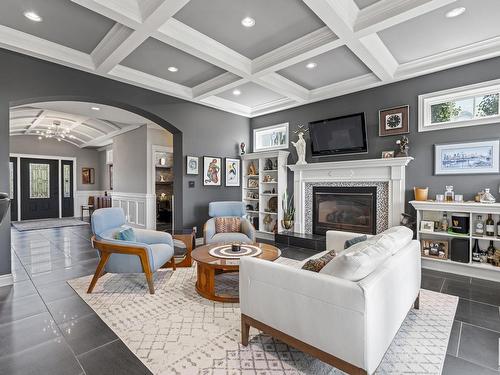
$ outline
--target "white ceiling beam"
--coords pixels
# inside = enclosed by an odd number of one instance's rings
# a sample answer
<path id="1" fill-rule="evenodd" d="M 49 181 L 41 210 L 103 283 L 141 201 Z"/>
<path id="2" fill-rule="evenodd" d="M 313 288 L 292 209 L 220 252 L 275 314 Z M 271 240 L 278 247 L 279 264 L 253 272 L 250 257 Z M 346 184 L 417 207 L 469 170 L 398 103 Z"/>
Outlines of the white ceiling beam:
<path id="1" fill-rule="evenodd" d="M 48 114 L 46 110 L 41 110 L 43 111 L 40 111 L 36 118 L 29 126 L 25 131 L 25 134 L 28 134 L 37 127 L 39 126 L 42 121 L 46 118 Z"/>
<path id="2" fill-rule="evenodd" d="M 303 103 L 307 101 L 309 96 L 309 90 L 282 76 L 277 73 L 270 73 L 270 74 L 257 78 L 252 78 L 253 82 L 271 90 L 284 96 L 294 100 L 299 103 Z"/>
<path id="3" fill-rule="evenodd" d="M 361 37 L 378 32 L 430 12 L 457 1 L 458 0 L 392 0 L 390 1 L 380 1 L 370 6 L 359 11 L 357 18 L 354 25 L 354 32 L 357 37 Z"/>
<path id="4" fill-rule="evenodd" d="M 119 25 L 115 25 L 91 54 L 98 72 L 108 72 L 138 47 L 155 32 L 162 25 L 183 7 L 190 0 L 164 0 L 158 4 L 156 8 L 150 9 L 149 13 L 135 29 L 131 29 L 125 26 Z"/>
<path id="5" fill-rule="evenodd" d="M 142 22 L 142 15 L 140 7 L 137 4 L 136 0 L 71 0 L 71 1 L 96 13 L 104 16 L 130 28 L 135 29 L 139 27 Z"/>
<path id="6" fill-rule="evenodd" d="M 210 96 L 212 96 L 241 85 L 250 81 L 229 72 L 227 72 L 220 75 L 198 85 L 192 88 L 193 94 L 193 98 L 197 100 L 201 100 Z"/>
<path id="7" fill-rule="evenodd" d="M 134 130 L 138 128 L 143 125 L 131 125 L 120 129 L 99 137 L 91 140 L 84 143 L 80 146 L 81 148 L 90 147 L 97 147 L 102 145 L 102 143 L 112 139 L 112 138 L 124 133 Z"/>
<path id="8" fill-rule="evenodd" d="M 211 106 L 211 107 L 223 109 L 228 112 L 247 117 L 251 117 L 251 108 L 247 106 L 222 98 L 218 96 L 212 96 L 203 99 L 200 102 L 207 105 Z"/>
<path id="9" fill-rule="evenodd" d="M 329 28 L 325 26 L 287 44 L 265 54 L 257 58 L 252 61 L 252 73 L 254 77 L 265 75 L 283 69 L 339 47 L 344 44 Z"/>
<path id="10" fill-rule="evenodd" d="M 350 93 L 367 88 L 374 87 L 382 82 L 373 73 L 369 73 L 364 75 L 339 82 L 335 83 L 319 88 L 310 91 L 310 97 L 311 101 L 316 101 L 336 97 Z"/>

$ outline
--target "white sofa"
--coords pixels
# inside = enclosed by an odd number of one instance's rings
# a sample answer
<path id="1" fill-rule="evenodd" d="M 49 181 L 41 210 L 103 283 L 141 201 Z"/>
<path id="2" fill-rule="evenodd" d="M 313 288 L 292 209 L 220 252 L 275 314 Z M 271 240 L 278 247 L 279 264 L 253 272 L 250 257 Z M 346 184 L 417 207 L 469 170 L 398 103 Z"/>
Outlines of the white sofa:
<path id="1" fill-rule="evenodd" d="M 350 374 L 373 374 L 413 304 L 417 309 L 421 278 L 420 245 L 411 236 L 398 234 L 410 229 L 402 227 L 394 227 L 365 241 L 365 245 L 357 244 L 344 252 L 344 241 L 361 235 L 355 233 L 332 231 L 327 233 L 327 250 L 336 250 L 337 256 L 334 260 L 348 254 L 355 247 L 365 249 L 370 246 L 383 248 L 391 254 L 367 276 L 358 281 L 353 281 L 323 273 L 312 272 L 281 264 L 248 257 L 241 260 L 240 269 L 240 304 L 242 316 L 242 343 L 247 346 L 249 326 L 255 327 Z M 320 257 L 323 253 L 314 256 Z"/>

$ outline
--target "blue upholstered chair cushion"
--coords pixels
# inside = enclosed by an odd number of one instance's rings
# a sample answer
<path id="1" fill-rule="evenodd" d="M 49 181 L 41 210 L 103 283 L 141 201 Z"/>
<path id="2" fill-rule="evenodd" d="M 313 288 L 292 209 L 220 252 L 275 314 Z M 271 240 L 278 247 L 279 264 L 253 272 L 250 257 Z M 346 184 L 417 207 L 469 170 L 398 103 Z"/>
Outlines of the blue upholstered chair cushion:
<path id="1" fill-rule="evenodd" d="M 126 241 L 136 242 L 136 236 L 133 229 L 129 227 L 127 228 L 122 229 L 114 234 L 114 238 L 117 240 Z"/>
<path id="2" fill-rule="evenodd" d="M 139 257 L 125 254 L 112 254 L 105 267 L 107 272 L 114 273 L 142 273 L 143 271 Z M 174 254 L 174 250 L 172 246 L 165 244 L 154 244 L 152 245 L 148 245 L 149 250 L 148 254 L 151 270 L 156 271 L 170 260 Z"/>
<path id="3" fill-rule="evenodd" d="M 209 202 L 209 217 L 220 217 L 224 216 L 229 217 L 233 216 L 236 217 L 241 217 L 245 215 L 245 206 L 243 202 L 239 201 L 222 201 L 218 202 Z"/>

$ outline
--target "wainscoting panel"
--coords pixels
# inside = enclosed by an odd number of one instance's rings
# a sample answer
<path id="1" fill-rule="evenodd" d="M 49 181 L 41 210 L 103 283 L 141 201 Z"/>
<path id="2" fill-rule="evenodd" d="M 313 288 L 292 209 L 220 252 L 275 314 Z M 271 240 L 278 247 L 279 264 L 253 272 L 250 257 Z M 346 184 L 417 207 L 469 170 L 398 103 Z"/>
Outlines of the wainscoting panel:
<path id="1" fill-rule="evenodd" d="M 137 193 L 126 193 L 115 192 L 111 193 L 113 207 L 121 207 L 124 211 L 129 224 L 136 227 L 150 229 L 154 229 L 155 225 L 155 208 L 154 204 L 155 200 L 155 195 L 151 194 Z"/>

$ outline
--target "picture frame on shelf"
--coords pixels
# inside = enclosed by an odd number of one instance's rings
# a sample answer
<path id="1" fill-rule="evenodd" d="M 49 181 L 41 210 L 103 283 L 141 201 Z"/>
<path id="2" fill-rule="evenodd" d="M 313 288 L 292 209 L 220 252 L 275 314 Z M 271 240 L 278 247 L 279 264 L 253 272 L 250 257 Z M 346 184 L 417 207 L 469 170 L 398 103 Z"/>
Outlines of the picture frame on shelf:
<path id="1" fill-rule="evenodd" d="M 434 146 L 434 175 L 491 174 L 499 173 L 499 163 L 500 139 L 493 140 L 471 141 L 467 142 L 436 144 Z"/>
<path id="2" fill-rule="evenodd" d="M 189 175 L 198 175 L 199 173 L 199 158 L 195 156 L 187 156 L 186 159 L 186 174 Z"/>
<path id="3" fill-rule="evenodd" d="M 427 233 L 433 233 L 434 231 L 434 221 L 426 220 L 421 220 L 420 225 L 420 232 Z"/>
<path id="4" fill-rule="evenodd" d="M 424 257 L 434 258 L 443 260 L 448 259 L 449 245 L 447 240 L 435 240 L 423 239 L 419 242 L 421 242 L 421 255 Z"/>
<path id="5" fill-rule="evenodd" d="M 386 159 L 390 158 L 394 158 L 395 152 L 396 151 L 392 150 L 390 151 L 382 151 L 381 156 L 381 158 Z"/>
<path id="6" fill-rule="evenodd" d="M 247 187 L 251 189 L 255 189 L 259 187 L 259 181 L 256 179 L 248 179 L 247 186 Z"/>
<path id="7" fill-rule="evenodd" d="M 409 134 L 409 105 L 401 105 L 403 106 L 394 107 L 386 109 L 379 110 L 379 136 L 388 136 L 405 134 Z"/>
<path id="8" fill-rule="evenodd" d="M 221 186 L 222 182 L 222 158 L 209 156 L 203 156 L 203 186 Z"/>
<path id="9" fill-rule="evenodd" d="M 225 187 L 239 187 L 241 178 L 241 160 L 233 158 L 225 158 Z"/>
<path id="10" fill-rule="evenodd" d="M 289 146 L 289 125 L 290 124 L 286 123 L 279 124 L 256 129 L 253 130 L 253 144 L 254 152 L 263 151 L 275 150 L 280 149 L 287 149 Z"/>

